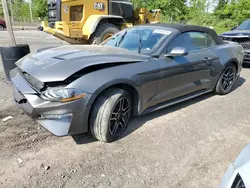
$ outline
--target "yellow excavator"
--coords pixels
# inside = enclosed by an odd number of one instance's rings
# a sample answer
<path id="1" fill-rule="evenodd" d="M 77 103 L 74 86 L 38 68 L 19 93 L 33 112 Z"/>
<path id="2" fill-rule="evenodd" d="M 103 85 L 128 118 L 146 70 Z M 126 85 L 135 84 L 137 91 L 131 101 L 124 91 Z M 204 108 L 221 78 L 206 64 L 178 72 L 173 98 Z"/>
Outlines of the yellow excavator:
<path id="1" fill-rule="evenodd" d="M 149 10 L 144 8 L 135 9 L 130 1 L 131 0 L 48 0 L 48 21 L 42 23 L 43 32 L 44 31 L 72 44 L 99 44 L 120 30 L 135 25 L 149 23 L 158 23 L 160 20 L 161 10 L 157 9 L 153 10 Z"/>

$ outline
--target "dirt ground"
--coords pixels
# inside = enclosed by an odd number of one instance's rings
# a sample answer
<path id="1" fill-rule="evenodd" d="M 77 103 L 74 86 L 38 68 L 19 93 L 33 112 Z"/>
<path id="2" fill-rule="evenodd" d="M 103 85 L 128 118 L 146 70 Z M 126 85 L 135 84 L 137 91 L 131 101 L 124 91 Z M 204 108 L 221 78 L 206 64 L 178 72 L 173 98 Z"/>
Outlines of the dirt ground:
<path id="1" fill-rule="evenodd" d="M 11 85 L 6 81 L 1 63 L 0 71 L 0 188 L 19 187 L 36 188 L 65 187 L 69 188 L 88 187 L 104 188 L 108 187 L 131 188 L 150 187 L 171 188 L 201 188 L 211 188 L 218 187 L 224 173 L 229 165 L 250 140 L 250 91 L 250 69 L 244 68 L 233 92 L 225 96 L 219 96 L 210 94 L 140 117 L 133 118 L 128 130 L 120 141 L 109 144 L 98 142 L 88 135 L 82 135 L 75 137 L 55 137 L 42 128 L 19 110 L 12 100 Z M 42 32 L 34 31 L 17 31 L 16 34 L 18 43 L 26 43 L 30 44 L 32 51 L 47 46 L 64 45 L 62 42 Z M 7 32 L 0 32 L 0 45 L 8 45 Z M 2 122 L 2 119 L 10 115 L 14 118 L 6 122 Z"/>

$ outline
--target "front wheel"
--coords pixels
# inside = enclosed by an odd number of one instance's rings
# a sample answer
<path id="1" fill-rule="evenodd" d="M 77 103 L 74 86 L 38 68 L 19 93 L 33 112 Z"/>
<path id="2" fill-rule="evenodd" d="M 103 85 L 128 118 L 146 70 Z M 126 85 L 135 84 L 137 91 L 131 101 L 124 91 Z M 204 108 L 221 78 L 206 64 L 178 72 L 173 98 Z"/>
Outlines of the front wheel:
<path id="1" fill-rule="evenodd" d="M 232 89 L 235 81 L 236 79 L 236 67 L 231 63 L 227 65 L 221 75 L 217 83 L 215 90 L 216 93 L 222 95 L 228 94 Z"/>
<path id="2" fill-rule="evenodd" d="M 101 141 L 108 142 L 112 142 L 118 139 L 124 132 L 127 128 L 131 113 L 132 106 L 130 94 L 126 91 L 122 89 L 112 88 L 103 93 L 97 100 L 94 105 L 91 113 L 90 120 L 90 128 L 92 135 L 96 138 Z"/>

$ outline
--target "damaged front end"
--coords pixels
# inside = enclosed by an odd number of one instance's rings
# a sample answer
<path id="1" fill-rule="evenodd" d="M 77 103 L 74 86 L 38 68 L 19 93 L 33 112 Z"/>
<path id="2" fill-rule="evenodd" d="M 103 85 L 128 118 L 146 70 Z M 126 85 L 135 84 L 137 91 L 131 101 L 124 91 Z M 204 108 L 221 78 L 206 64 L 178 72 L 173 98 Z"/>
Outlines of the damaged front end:
<path id="1" fill-rule="evenodd" d="M 222 39 L 226 41 L 231 41 L 239 43 L 243 48 L 244 50 L 244 58 L 243 63 L 250 63 L 250 32 L 249 35 L 238 34 L 236 35 L 222 35 Z"/>
<path id="2" fill-rule="evenodd" d="M 42 82 L 38 80 L 26 72 L 22 70 L 18 67 L 17 70 L 29 84 L 33 89 L 39 93 L 45 88 L 45 84 Z"/>
<path id="3" fill-rule="evenodd" d="M 85 112 L 88 101 L 92 94 L 76 89 L 66 88 L 67 84 L 63 82 L 51 83 L 44 83 L 40 81 L 24 71 L 19 68 L 16 68 L 11 71 L 11 78 L 13 85 L 13 96 L 16 103 L 26 114 L 36 121 L 45 128 L 57 136 L 62 136 L 74 134 L 83 133 L 88 131 L 87 122 L 88 120 L 84 118 L 83 113 Z M 77 126 L 80 124 L 85 126 Z"/>
<path id="4" fill-rule="evenodd" d="M 58 136 L 77 134 L 88 132 L 88 121 L 90 110 L 90 102 L 93 97 L 93 91 L 86 89 L 90 85 L 83 86 L 83 84 L 78 82 L 81 78 L 99 70 L 121 65 L 144 61 L 151 57 L 135 53 L 122 49 L 110 47 L 94 46 L 63 46 L 39 51 L 38 53 L 30 54 L 16 62 L 17 67 L 11 71 L 11 80 L 13 84 L 13 91 L 14 99 L 19 107 L 24 110 L 24 112 L 30 116 L 40 124 L 54 134 Z"/>

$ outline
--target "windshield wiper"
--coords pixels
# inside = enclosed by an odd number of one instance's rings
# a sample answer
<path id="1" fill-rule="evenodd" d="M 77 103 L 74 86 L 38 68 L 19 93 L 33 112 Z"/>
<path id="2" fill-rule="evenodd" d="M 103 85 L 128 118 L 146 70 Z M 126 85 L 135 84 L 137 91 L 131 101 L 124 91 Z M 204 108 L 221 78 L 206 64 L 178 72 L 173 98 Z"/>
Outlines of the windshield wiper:
<path id="1" fill-rule="evenodd" d="M 120 42 L 116 41 L 115 47 L 119 47 L 121 43 L 124 39 L 125 35 L 126 37 L 127 31 L 125 31 L 123 35 L 122 35 L 120 40 L 118 41 Z"/>

